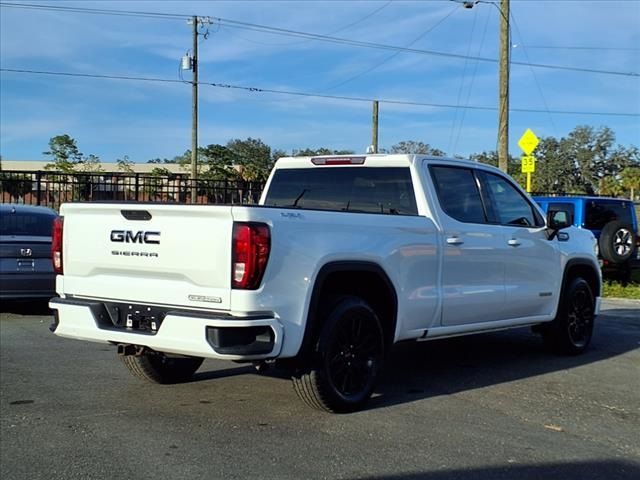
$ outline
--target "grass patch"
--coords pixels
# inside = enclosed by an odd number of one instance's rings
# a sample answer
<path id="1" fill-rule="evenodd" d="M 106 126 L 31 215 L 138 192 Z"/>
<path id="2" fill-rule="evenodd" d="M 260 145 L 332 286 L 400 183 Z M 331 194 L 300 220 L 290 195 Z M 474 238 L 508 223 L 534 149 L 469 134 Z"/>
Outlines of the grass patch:
<path id="1" fill-rule="evenodd" d="M 608 297 L 632 299 L 640 299 L 640 270 L 636 270 L 632 272 L 631 282 L 625 285 L 619 282 L 608 280 L 603 281 L 603 296 Z"/>

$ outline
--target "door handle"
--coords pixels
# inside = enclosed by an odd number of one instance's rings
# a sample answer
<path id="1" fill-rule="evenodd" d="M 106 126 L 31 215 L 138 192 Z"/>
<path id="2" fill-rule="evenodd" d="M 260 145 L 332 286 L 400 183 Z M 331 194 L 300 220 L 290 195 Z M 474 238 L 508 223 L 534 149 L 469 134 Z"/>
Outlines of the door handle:
<path id="1" fill-rule="evenodd" d="M 508 241 L 508 245 L 515 247 L 520 246 L 521 244 L 521 242 L 519 240 L 515 239 L 511 239 L 509 240 Z"/>
<path id="2" fill-rule="evenodd" d="M 458 237 L 456 236 L 451 236 L 453 237 L 449 237 L 446 239 L 446 243 L 449 245 L 460 245 L 464 243 L 464 241 Z"/>

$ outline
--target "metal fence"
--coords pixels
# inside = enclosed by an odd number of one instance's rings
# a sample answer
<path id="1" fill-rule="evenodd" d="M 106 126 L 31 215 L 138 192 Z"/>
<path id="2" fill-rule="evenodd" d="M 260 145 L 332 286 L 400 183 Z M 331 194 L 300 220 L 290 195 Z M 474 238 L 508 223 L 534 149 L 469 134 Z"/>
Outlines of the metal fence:
<path id="1" fill-rule="evenodd" d="M 196 192 L 194 204 L 257 204 L 263 188 L 264 183 L 232 180 L 211 180 L 199 179 L 192 183 L 189 174 L 174 174 L 167 176 L 158 176 L 135 173 L 128 174 L 99 172 L 83 173 L 68 173 L 44 171 L 1 171 L 0 176 L 0 203 L 21 203 L 47 206 L 57 210 L 63 202 L 119 201 L 170 203 L 191 203 L 192 192 Z"/>

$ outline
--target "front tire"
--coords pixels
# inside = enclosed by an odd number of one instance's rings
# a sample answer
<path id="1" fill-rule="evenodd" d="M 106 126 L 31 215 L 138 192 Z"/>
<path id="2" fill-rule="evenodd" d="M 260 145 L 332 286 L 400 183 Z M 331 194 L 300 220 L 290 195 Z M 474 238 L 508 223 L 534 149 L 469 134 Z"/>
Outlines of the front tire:
<path id="1" fill-rule="evenodd" d="M 165 384 L 170 384 L 181 383 L 191 379 L 196 370 L 200 367 L 204 359 L 200 357 L 170 357 L 160 352 L 146 352 L 139 356 L 129 355 L 120 357 L 124 364 L 134 376 L 145 380 L 152 383 Z"/>
<path id="2" fill-rule="evenodd" d="M 592 291 L 587 281 L 579 276 L 570 280 L 561 298 L 557 316 L 550 324 L 543 326 L 542 333 L 545 343 L 558 353 L 569 355 L 575 355 L 583 353 L 589 346 L 593 334 L 595 302 Z"/>
<path id="3" fill-rule="evenodd" d="M 294 388 L 299 397 L 308 405 L 313 408 L 335 413 L 352 412 L 361 409 L 371 396 L 384 360 L 384 336 L 380 321 L 372 308 L 359 297 L 347 296 L 336 301 L 326 317 L 323 327 L 308 366 L 295 372 L 292 377 Z"/>

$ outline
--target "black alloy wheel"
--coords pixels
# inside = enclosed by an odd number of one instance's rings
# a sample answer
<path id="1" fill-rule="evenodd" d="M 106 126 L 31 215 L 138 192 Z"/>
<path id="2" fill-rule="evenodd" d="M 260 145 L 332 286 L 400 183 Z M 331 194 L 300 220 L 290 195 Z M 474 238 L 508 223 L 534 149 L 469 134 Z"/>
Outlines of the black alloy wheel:
<path id="1" fill-rule="evenodd" d="M 314 408 L 330 412 L 341 413 L 353 412 L 363 407 L 370 397 L 373 391 L 384 361 L 385 346 L 383 330 L 375 312 L 363 299 L 353 296 L 341 296 L 327 302 L 330 306 L 324 320 L 323 326 L 310 360 L 293 374 L 292 378 L 295 391 L 306 404 Z"/>
<path id="2" fill-rule="evenodd" d="M 335 390 L 346 400 L 358 401 L 362 393 L 372 389 L 378 374 L 378 369 L 381 362 L 382 352 L 379 326 L 370 320 L 369 312 L 363 310 L 351 312 L 340 322 L 336 325 L 334 333 L 329 340 L 326 346 L 327 350 L 325 354 L 325 369 L 329 381 Z"/>
<path id="3" fill-rule="evenodd" d="M 592 295 L 588 286 L 585 282 L 580 284 L 574 289 L 567 312 L 567 321 L 568 335 L 572 343 L 578 348 L 584 348 L 590 340 L 592 332 L 594 316 L 593 314 L 594 308 L 594 304 Z"/>
<path id="4" fill-rule="evenodd" d="M 562 293 L 556 318 L 550 323 L 540 325 L 539 330 L 542 334 L 545 343 L 557 353 L 569 355 L 576 355 L 584 352 L 588 347 L 592 338 L 595 316 L 595 300 L 591 289 L 587 281 L 580 277 L 575 277 L 569 280 Z"/>

